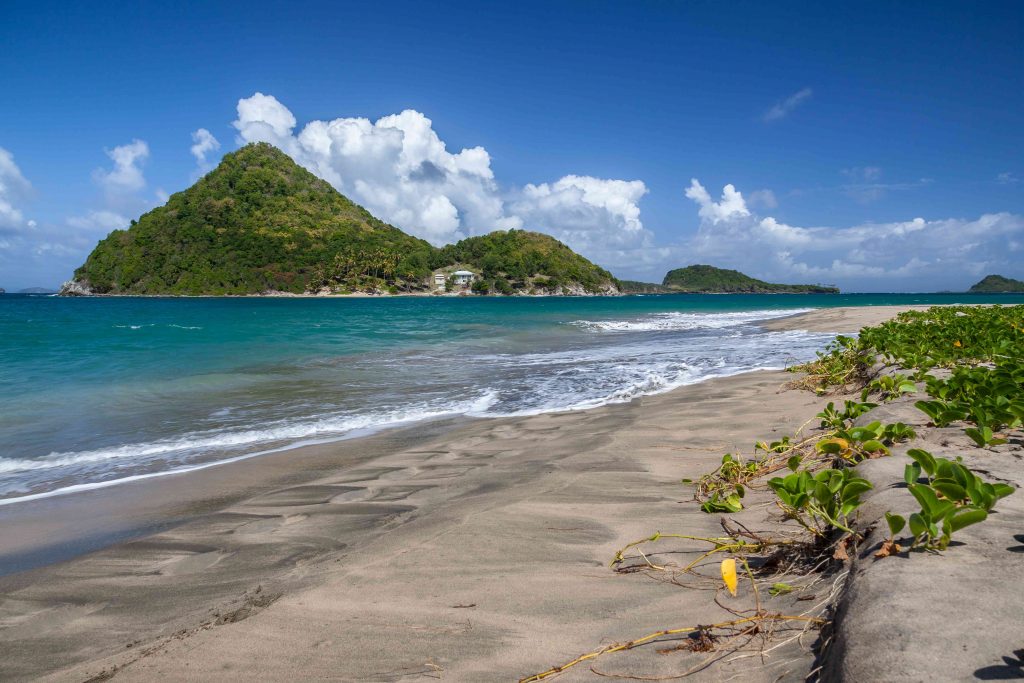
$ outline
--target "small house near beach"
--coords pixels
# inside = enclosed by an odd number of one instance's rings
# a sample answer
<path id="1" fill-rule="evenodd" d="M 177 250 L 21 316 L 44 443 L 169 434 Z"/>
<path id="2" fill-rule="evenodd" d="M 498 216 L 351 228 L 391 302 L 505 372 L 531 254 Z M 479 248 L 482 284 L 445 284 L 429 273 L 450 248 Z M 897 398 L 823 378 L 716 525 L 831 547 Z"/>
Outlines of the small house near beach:
<path id="1" fill-rule="evenodd" d="M 433 286 L 436 291 L 443 291 L 462 290 L 467 289 L 479 278 L 478 274 L 468 270 L 453 268 L 458 268 L 458 266 L 435 270 L 432 275 Z"/>
<path id="2" fill-rule="evenodd" d="M 475 280 L 476 276 L 474 272 L 463 270 L 458 270 L 451 274 L 456 284 L 463 287 L 470 285 Z"/>

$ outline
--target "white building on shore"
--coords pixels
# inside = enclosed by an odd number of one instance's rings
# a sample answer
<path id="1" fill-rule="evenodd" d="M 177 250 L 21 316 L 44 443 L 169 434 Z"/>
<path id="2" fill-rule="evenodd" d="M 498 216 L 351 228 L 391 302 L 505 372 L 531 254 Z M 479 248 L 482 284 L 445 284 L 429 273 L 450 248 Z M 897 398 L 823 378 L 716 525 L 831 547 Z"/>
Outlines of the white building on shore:
<path id="1" fill-rule="evenodd" d="M 453 289 L 465 289 L 471 286 L 474 281 L 478 280 L 480 276 L 476 273 L 472 271 L 462 269 L 456 270 L 440 269 L 433 272 L 432 277 L 433 288 L 437 291 L 443 291 L 448 289 L 448 283 L 452 284 Z"/>
<path id="2" fill-rule="evenodd" d="M 464 270 L 458 270 L 452 273 L 452 277 L 458 286 L 465 287 L 471 284 L 476 278 L 476 274 L 470 271 Z"/>

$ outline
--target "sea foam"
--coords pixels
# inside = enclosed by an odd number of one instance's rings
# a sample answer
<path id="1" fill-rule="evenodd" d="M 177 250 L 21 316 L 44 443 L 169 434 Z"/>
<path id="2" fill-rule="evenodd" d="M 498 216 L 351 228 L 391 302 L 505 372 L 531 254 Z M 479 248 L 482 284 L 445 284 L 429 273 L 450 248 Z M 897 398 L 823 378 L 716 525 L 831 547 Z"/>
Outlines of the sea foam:
<path id="1" fill-rule="evenodd" d="M 89 451 L 54 453 L 38 458 L 28 459 L 0 459 L 0 475 L 92 464 L 127 458 L 139 460 L 156 456 L 166 457 L 184 453 L 195 453 L 242 448 L 249 446 L 278 442 L 297 442 L 311 439 L 330 440 L 358 431 L 364 433 L 408 423 L 466 414 L 482 414 L 496 399 L 496 392 L 484 392 L 474 399 L 450 404 L 433 406 L 425 405 L 405 410 L 396 410 L 278 424 L 265 428 L 233 431 L 213 430 L 185 434 L 179 438 L 129 444 L 116 447 Z"/>
<path id="2" fill-rule="evenodd" d="M 678 331 L 704 329 L 721 329 L 754 322 L 785 317 L 807 312 L 813 309 L 772 309 L 768 310 L 716 313 L 689 313 L 675 312 L 659 313 L 634 320 L 579 320 L 569 323 L 587 330 L 620 332 L 639 331 Z"/>
<path id="3" fill-rule="evenodd" d="M 120 318 L 128 329 L 150 328 L 127 347 L 111 338 L 118 363 L 143 370 L 95 384 L 85 382 L 72 386 L 74 406 L 96 406 L 96 411 L 79 413 L 66 438 L 60 420 L 36 427 L 29 404 L 19 403 L 7 416 L 11 425 L 25 425 L 18 450 L 0 458 L 0 505 L 194 470 L 309 444 L 335 441 L 413 422 L 462 415 L 487 418 L 582 410 L 626 402 L 710 379 L 805 360 L 832 337 L 826 334 L 765 331 L 756 322 L 798 314 L 809 308 L 707 313 L 637 310 L 630 301 L 588 302 L 584 305 L 559 300 L 545 305 L 565 309 L 552 319 L 544 309 L 527 317 L 502 319 L 503 308 L 488 309 L 497 316 L 486 324 L 453 306 L 439 309 L 444 315 L 425 320 L 419 307 L 401 318 L 390 308 L 389 326 L 381 328 L 378 309 L 368 309 L 360 319 L 349 309 L 321 304 L 297 317 L 282 307 L 276 327 L 262 324 L 271 307 L 241 306 L 229 329 L 220 321 L 224 311 L 172 322 L 144 317 L 150 303 Z M 168 349 L 193 359 L 186 371 L 166 373 L 160 357 Z M 109 367 L 110 358 L 94 358 L 92 367 Z M 55 397 L 40 394 L 39 402 L 50 405 Z M 196 302 L 197 307 L 222 306 L 216 302 Z M 203 345 L 190 345 L 186 337 L 200 339 Z M 149 359 L 150 366 L 139 366 L 136 359 Z"/>

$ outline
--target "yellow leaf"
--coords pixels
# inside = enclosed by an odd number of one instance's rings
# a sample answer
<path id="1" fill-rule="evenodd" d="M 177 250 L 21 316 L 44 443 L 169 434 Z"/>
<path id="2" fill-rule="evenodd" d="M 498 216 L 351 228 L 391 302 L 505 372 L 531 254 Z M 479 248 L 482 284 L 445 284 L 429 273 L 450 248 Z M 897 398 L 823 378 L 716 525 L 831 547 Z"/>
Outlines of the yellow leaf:
<path id="1" fill-rule="evenodd" d="M 959 341 L 955 341 L 953 345 L 954 347 L 958 348 L 962 348 L 963 344 Z"/>
<path id="2" fill-rule="evenodd" d="M 733 596 L 736 596 L 737 590 L 737 579 L 736 560 L 731 558 L 721 561 L 721 573 L 726 587 Z"/>

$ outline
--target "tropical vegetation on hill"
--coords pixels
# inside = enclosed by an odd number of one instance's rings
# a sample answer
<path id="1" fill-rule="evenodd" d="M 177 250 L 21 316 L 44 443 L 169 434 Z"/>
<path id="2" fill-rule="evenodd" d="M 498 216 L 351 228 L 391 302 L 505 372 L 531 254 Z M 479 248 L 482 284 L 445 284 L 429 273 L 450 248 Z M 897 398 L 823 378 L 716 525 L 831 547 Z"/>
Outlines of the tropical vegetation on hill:
<path id="1" fill-rule="evenodd" d="M 432 271 L 461 262 L 483 271 L 484 278 L 474 291 L 512 293 L 518 290 L 577 291 L 616 291 L 613 277 L 553 238 L 533 232 L 511 231 L 476 237 L 439 249 L 376 218 L 271 145 L 257 142 L 225 156 L 219 166 L 186 190 L 172 195 L 166 204 L 143 215 L 127 229 L 115 231 L 101 241 L 78 270 L 68 291 L 110 294 L 218 295 L 287 292 L 415 291 L 429 288 Z"/>
<path id="2" fill-rule="evenodd" d="M 632 280 L 619 280 L 619 286 L 622 293 L 629 294 L 656 294 L 673 293 L 673 290 L 660 284 L 650 283 Z"/>
<path id="3" fill-rule="evenodd" d="M 977 283 L 972 286 L 968 291 L 972 293 L 1020 293 L 1024 292 L 1024 281 L 1022 281 L 994 274 L 987 276 Z"/>
<path id="4" fill-rule="evenodd" d="M 102 240 L 74 276 L 96 293 L 159 294 L 241 294 L 275 290 L 298 293 L 336 279 L 424 277 L 431 267 L 432 246 L 378 220 L 269 144 L 258 143 L 226 155 L 218 167 L 187 190 L 172 195 L 166 204 L 144 215 L 127 230 L 116 230 Z"/>
<path id="5" fill-rule="evenodd" d="M 663 286 L 671 291 L 702 293 L 837 293 L 839 289 L 833 286 L 802 284 L 795 285 L 770 283 L 750 277 L 738 271 L 718 268 L 708 265 L 692 265 L 684 268 L 675 269 L 668 272 L 663 281 Z"/>
<path id="6" fill-rule="evenodd" d="M 557 293 L 570 286 L 593 293 L 617 290 L 616 280 L 610 273 L 587 260 L 556 239 L 540 233 L 518 230 L 510 230 L 465 239 L 455 244 L 443 247 L 440 251 L 445 262 L 470 264 L 481 271 L 484 283 L 489 283 L 494 291 L 504 292 L 508 290 L 541 289 Z"/>

